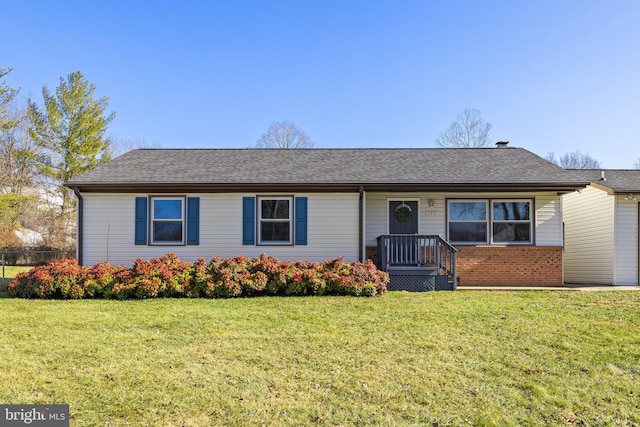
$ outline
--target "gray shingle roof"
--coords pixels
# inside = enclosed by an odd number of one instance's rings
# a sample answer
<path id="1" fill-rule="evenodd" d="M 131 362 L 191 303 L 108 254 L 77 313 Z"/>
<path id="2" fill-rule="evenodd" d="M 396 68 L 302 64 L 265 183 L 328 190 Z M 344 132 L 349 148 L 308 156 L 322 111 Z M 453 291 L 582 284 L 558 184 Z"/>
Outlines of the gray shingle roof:
<path id="1" fill-rule="evenodd" d="M 597 185 L 606 187 L 617 193 L 635 193 L 640 192 L 640 170 L 626 170 L 604 169 L 599 169 L 595 170 L 570 170 L 570 172 L 574 173 L 581 179 L 587 180 Z M 603 181 L 602 177 L 603 171 L 605 179 Z"/>
<path id="2" fill-rule="evenodd" d="M 426 148 L 422 149 L 157 149 L 134 150 L 69 181 L 68 186 L 85 187 L 178 184 L 203 185 L 209 184 L 242 186 L 275 184 L 316 185 L 368 185 L 372 184 L 397 185 L 476 184 L 489 185 L 558 185 L 580 186 L 585 180 L 581 177 L 565 170 L 526 150 L 518 148 L 450 149 Z"/>

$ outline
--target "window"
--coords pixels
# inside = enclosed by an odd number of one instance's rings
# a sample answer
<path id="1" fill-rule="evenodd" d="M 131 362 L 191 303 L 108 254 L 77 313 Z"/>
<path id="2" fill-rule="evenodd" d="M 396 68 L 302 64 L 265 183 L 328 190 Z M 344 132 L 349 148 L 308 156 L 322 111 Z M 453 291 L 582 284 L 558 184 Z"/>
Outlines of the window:
<path id="1" fill-rule="evenodd" d="M 531 216 L 530 211 L 531 203 L 528 201 L 493 201 L 492 206 L 493 218 L 492 231 L 494 243 L 531 243 Z"/>
<path id="2" fill-rule="evenodd" d="M 487 201 L 449 201 L 449 240 L 452 242 L 464 242 L 487 243 Z"/>
<path id="3" fill-rule="evenodd" d="M 532 243 L 532 217 L 531 210 L 532 200 L 449 200 L 448 205 L 448 239 L 453 243 L 473 243 L 480 244 L 484 243 L 523 244 Z"/>
<path id="4" fill-rule="evenodd" d="M 258 226 L 259 240 L 259 244 L 292 244 L 292 197 L 262 197 L 258 199 L 259 203 L 258 208 L 258 218 L 259 222 Z"/>
<path id="5" fill-rule="evenodd" d="M 242 197 L 242 245 L 260 245 L 308 245 L 307 231 L 308 203 L 308 197 L 299 197 L 246 196 Z"/>
<path id="6" fill-rule="evenodd" d="M 184 244 L 184 198 L 166 197 L 155 197 L 151 199 L 151 244 Z"/>
<path id="7" fill-rule="evenodd" d="M 146 245 L 150 244 L 165 245 L 189 245 L 199 245 L 200 211 L 200 197 L 183 197 L 171 196 L 159 197 L 137 196 L 135 200 L 135 228 L 134 239 L 135 245 Z"/>

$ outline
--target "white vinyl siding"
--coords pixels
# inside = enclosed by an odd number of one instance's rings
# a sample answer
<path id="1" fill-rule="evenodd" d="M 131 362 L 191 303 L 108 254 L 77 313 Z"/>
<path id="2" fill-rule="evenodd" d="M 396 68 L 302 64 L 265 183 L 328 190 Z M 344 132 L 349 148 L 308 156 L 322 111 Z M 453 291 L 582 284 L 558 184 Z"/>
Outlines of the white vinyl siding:
<path id="1" fill-rule="evenodd" d="M 200 244 L 196 246 L 134 246 L 135 216 L 135 197 L 148 194 L 117 194 L 83 193 L 84 203 L 84 240 L 83 263 L 88 265 L 107 260 L 113 264 L 130 265 L 135 258 L 148 258 L 161 256 L 172 251 L 184 260 L 195 261 L 199 256 L 208 259 L 214 256 L 223 257 L 242 255 L 251 257 L 258 256 L 263 252 L 281 259 L 322 261 L 343 255 L 348 263 L 358 259 L 359 193 L 294 194 L 308 197 L 308 211 L 307 224 L 308 246 L 242 246 L 242 196 L 256 197 L 254 193 L 187 194 L 200 198 Z"/>
<path id="2" fill-rule="evenodd" d="M 564 276 L 565 283 L 588 284 L 613 284 L 614 246 L 614 198 L 604 191 L 592 187 L 588 187 L 580 191 L 563 196 L 563 210 L 565 227 Z"/>
<path id="3" fill-rule="evenodd" d="M 543 192 L 539 193 L 381 193 L 367 192 L 366 199 L 365 245 L 370 246 L 375 246 L 377 236 L 388 233 L 388 200 L 400 200 L 404 197 L 408 200 L 419 199 L 420 212 L 419 225 L 419 234 L 430 235 L 438 235 L 446 239 L 446 199 L 453 199 L 534 199 L 534 217 L 535 223 L 534 232 L 534 245 L 539 246 L 562 246 L 562 216 L 560 198 L 556 193 Z M 433 207 L 429 207 L 429 200 L 433 200 Z"/>
<path id="4" fill-rule="evenodd" d="M 388 210 L 389 200 L 419 200 L 418 204 L 420 212 L 418 227 L 420 234 L 429 235 L 439 235 L 444 238 L 446 236 L 445 207 L 445 200 L 442 194 L 390 193 L 382 193 L 366 192 L 366 201 L 365 242 L 366 246 L 373 246 L 377 245 L 376 237 L 388 233 Z M 428 200 L 433 200 L 434 204 L 433 208 L 429 207 Z"/>
<path id="5" fill-rule="evenodd" d="M 624 200 L 624 196 L 608 196 L 616 199 L 615 208 L 615 221 L 614 264 L 615 266 L 613 282 L 614 285 L 638 285 L 638 201 Z"/>
<path id="6" fill-rule="evenodd" d="M 535 197 L 535 207 L 536 211 L 535 218 L 535 246 L 559 246 L 562 241 L 562 221 L 561 202 L 559 196 L 555 195 L 544 195 Z"/>

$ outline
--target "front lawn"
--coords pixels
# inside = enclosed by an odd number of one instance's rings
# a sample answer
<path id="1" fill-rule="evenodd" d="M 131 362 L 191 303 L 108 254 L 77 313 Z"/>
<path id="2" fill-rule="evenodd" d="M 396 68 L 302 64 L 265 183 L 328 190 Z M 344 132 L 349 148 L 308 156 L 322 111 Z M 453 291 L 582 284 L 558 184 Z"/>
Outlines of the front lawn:
<path id="1" fill-rule="evenodd" d="M 0 403 L 69 403 L 73 425 L 239 425 L 526 425 L 640 425 L 640 292 L 496 292 L 462 291 L 413 294 L 394 292 L 374 298 L 330 297 L 269 297 L 223 300 L 195 299 L 165 299 L 142 301 L 52 301 L 0 299 Z"/>

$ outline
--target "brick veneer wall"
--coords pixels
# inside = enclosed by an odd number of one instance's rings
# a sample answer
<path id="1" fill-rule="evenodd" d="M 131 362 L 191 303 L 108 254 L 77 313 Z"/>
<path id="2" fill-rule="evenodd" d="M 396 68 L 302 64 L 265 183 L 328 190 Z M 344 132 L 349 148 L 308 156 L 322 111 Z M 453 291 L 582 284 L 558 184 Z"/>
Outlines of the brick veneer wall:
<path id="1" fill-rule="evenodd" d="M 562 286 L 562 248 L 558 246 L 457 246 L 458 252 L 457 273 L 461 286 Z M 377 246 L 366 246 L 366 257 L 377 262 Z"/>
<path id="2" fill-rule="evenodd" d="M 457 271 L 461 286 L 562 286 L 562 248 L 557 246 L 457 246 L 458 254 Z"/>

